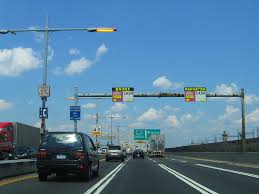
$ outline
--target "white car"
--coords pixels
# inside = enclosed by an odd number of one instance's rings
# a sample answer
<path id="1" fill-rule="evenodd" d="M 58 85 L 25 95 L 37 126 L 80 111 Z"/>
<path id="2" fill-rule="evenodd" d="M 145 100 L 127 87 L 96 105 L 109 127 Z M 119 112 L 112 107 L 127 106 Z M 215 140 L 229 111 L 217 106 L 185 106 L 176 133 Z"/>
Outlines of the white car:
<path id="1" fill-rule="evenodd" d="M 107 150 L 107 148 L 103 147 L 102 149 L 101 147 L 102 154 L 106 154 Z"/>

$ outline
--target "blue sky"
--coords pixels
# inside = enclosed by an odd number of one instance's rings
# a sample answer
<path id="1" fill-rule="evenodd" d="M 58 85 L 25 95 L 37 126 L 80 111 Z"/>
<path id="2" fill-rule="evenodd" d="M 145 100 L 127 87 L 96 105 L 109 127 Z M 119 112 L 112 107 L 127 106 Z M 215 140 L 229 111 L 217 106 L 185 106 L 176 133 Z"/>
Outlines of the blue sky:
<path id="1" fill-rule="evenodd" d="M 45 26 L 45 18 L 48 13 L 50 27 L 81 27 L 114 26 L 119 30 L 115 33 L 57 32 L 50 35 L 50 53 L 48 71 L 48 82 L 51 86 L 51 96 L 48 100 L 49 116 L 47 127 L 51 130 L 73 130 L 73 123 L 69 119 L 69 106 L 73 103 L 65 98 L 73 95 L 73 87 L 77 84 L 80 93 L 96 93 L 111 92 L 111 87 L 130 86 L 134 87 L 136 92 L 183 92 L 183 86 L 206 86 L 209 93 L 239 93 L 241 88 L 245 88 L 246 96 L 247 130 L 252 132 L 259 124 L 259 93 L 258 88 L 259 82 L 257 78 L 259 70 L 259 48 L 258 1 L 224 0 L 212 1 L 206 0 L 131 1 L 63 1 L 24 1 L 0 0 L 0 29 L 36 28 Z M 121 130 L 123 135 L 132 134 L 134 128 L 160 128 L 166 135 L 166 146 L 179 146 L 188 144 L 193 140 L 197 142 L 205 139 L 214 140 L 215 135 L 219 139 L 223 130 L 227 130 L 229 134 L 236 135 L 240 127 L 240 99 L 233 100 L 225 99 L 218 100 L 209 98 L 207 103 L 185 103 L 183 99 L 149 99 L 135 99 L 135 103 L 113 104 L 110 99 L 100 100 L 79 100 L 82 107 L 82 118 L 79 124 L 80 130 L 89 133 L 95 121 L 92 117 L 97 111 L 102 117 L 109 114 L 127 116 L 129 119 L 119 119 L 114 121 L 114 125 L 130 126 Z M 36 91 L 42 82 L 43 70 L 42 66 L 44 41 L 41 34 L 33 33 L 19 33 L 15 35 L 0 35 L 0 121 L 17 121 L 35 125 L 39 122 L 38 113 L 41 102 Z M 109 121 L 102 118 L 103 132 L 109 132 Z"/>

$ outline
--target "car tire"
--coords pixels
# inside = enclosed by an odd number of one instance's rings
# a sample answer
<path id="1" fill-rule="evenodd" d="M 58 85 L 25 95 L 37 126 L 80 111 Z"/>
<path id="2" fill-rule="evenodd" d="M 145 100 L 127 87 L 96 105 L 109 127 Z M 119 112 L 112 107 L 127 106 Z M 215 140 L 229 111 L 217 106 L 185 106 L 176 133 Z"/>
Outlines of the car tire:
<path id="1" fill-rule="evenodd" d="M 110 161 L 108 160 L 110 159 L 106 158 L 106 162 Z"/>
<path id="2" fill-rule="evenodd" d="M 86 169 L 81 175 L 83 178 L 84 179 L 87 181 L 90 181 L 93 174 L 92 169 L 92 163 L 89 163 L 89 166 L 88 164 Z"/>
<path id="3" fill-rule="evenodd" d="M 47 181 L 47 175 L 45 174 L 38 174 L 39 181 L 43 182 L 44 180 L 44 182 Z"/>
<path id="4" fill-rule="evenodd" d="M 121 162 L 124 162 L 125 159 L 123 158 L 125 157 L 121 158 Z"/>
<path id="5" fill-rule="evenodd" d="M 99 175 L 99 162 L 98 160 L 98 165 L 96 171 L 93 172 L 93 176 L 98 177 Z"/>

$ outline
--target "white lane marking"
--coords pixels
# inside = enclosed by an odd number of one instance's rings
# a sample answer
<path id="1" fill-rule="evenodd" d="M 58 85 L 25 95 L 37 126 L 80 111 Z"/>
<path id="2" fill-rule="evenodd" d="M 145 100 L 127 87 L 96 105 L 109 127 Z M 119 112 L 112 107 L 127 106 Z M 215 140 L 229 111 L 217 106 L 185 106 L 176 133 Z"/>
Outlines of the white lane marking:
<path id="1" fill-rule="evenodd" d="M 176 159 L 172 159 L 170 160 L 176 161 Z"/>
<path id="2" fill-rule="evenodd" d="M 98 182 L 88 190 L 83 194 L 90 194 L 95 190 L 105 181 L 114 173 L 124 164 L 122 163 L 120 164 L 113 170 Z"/>
<path id="3" fill-rule="evenodd" d="M 257 178 L 258 180 L 259 176 L 259 175 L 252 174 L 238 171 L 232 170 L 221 168 L 210 166 L 201 164 L 197 164 L 195 165 L 204 167 L 218 170 L 222 171 L 229 172 L 242 175 L 247 176 L 254 178 Z"/>
<path id="4" fill-rule="evenodd" d="M 168 172 L 184 182 L 201 193 L 204 194 L 218 194 L 218 193 L 206 187 L 191 179 L 185 176 L 170 168 L 162 164 L 158 164 L 159 166 Z"/>
<path id="5" fill-rule="evenodd" d="M 125 164 L 125 163 L 121 166 L 120 167 L 111 177 L 109 177 L 105 182 L 105 183 L 100 186 L 94 193 L 95 194 L 100 194 L 103 190 L 111 181 L 116 175 L 123 167 Z"/>
<path id="6" fill-rule="evenodd" d="M 157 161 L 153 160 L 154 163 L 157 163 L 155 162 Z"/>
<path id="7" fill-rule="evenodd" d="M 188 161 L 183 160 L 179 160 L 179 162 L 186 163 Z"/>

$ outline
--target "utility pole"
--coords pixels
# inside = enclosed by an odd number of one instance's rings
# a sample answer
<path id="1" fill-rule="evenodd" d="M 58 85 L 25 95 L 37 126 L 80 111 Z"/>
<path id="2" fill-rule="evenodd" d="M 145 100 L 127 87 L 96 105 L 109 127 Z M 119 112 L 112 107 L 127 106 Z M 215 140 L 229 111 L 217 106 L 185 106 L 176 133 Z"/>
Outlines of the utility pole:
<path id="1" fill-rule="evenodd" d="M 110 118 L 111 120 L 110 119 L 111 124 L 110 129 L 110 136 L 111 138 L 110 143 L 112 146 L 113 142 L 113 119 L 116 118 L 122 118 L 126 119 L 128 117 L 122 116 L 114 116 L 111 114 L 110 116 L 106 116 L 102 117 L 99 116 L 98 118 Z"/>

